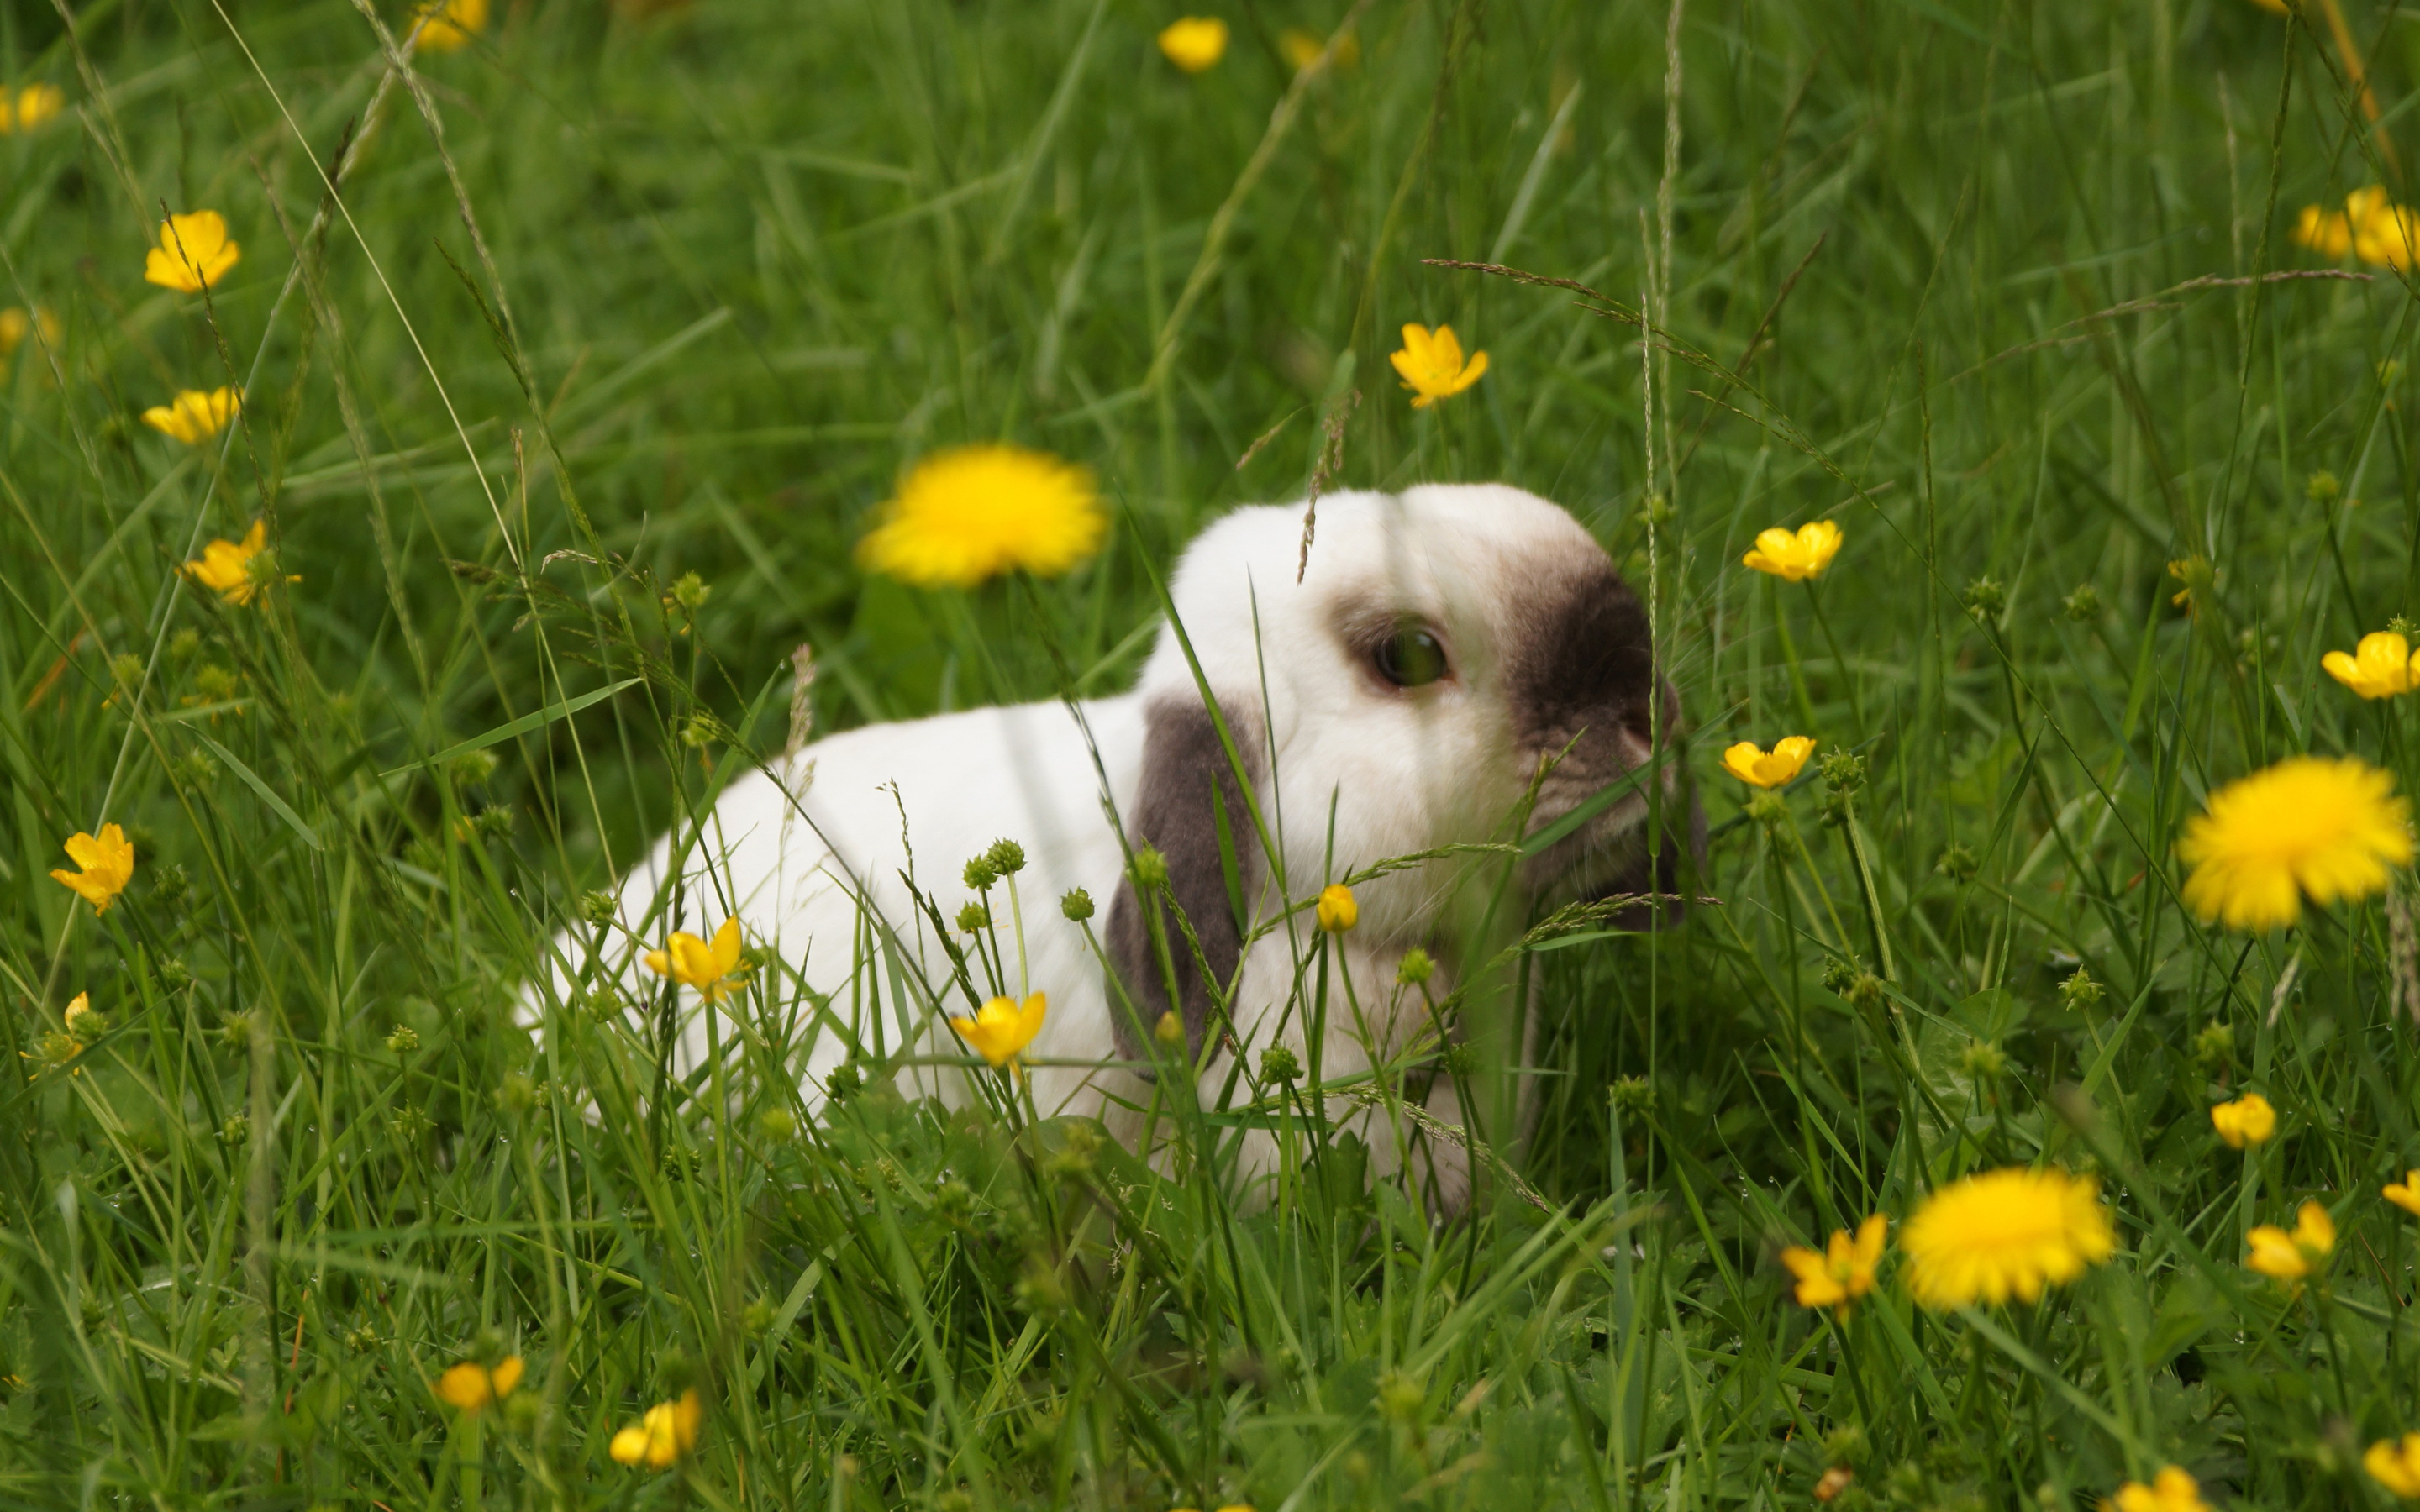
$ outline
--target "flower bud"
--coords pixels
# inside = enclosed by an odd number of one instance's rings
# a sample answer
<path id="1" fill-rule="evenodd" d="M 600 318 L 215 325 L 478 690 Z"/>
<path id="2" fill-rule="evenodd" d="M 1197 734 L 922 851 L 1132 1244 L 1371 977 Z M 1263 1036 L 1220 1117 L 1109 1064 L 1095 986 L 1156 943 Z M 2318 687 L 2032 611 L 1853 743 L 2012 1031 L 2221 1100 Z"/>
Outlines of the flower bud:
<path id="1" fill-rule="evenodd" d="M 2059 992 L 2063 1006 L 2071 1011 L 2084 1011 L 2098 1003 L 2103 995 L 2103 987 L 2091 978 L 2087 970 L 2081 966 L 2061 982 Z"/>
<path id="2" fill-rule="evenodd" d="M 1434 964 L 1427 952 L 1419 947 L 1414 947 L 1404 952 L 1399 963 L 1396 976 L 1399 983 L 1406 985 L 1418 985 L 1427 982 L 1433 975 Z"/>
<path id="3" fill-rule="evenodd" d="M 1300 1075 L 1300 1067 L 1297 1057 L 1291 1049 L 1281 1045 L 1268 1047 L 1264 1051 L 1261 1062 L 1261 1076 L 1264 1081 L 1280 1084 L 1291 1084 Z"/>
<path id="4" fill-rule="evenodd" d="M 1169 877 L 1167 862 L 1163 854 L 1156 848 L 1146 845 L 1135 849 L 1132 859 L 1132 875 L 1138 889 L 1143 892 L 1156 891 L 1167 885 Z"/>
<path id="5" fill-rule="evenodd" d="M 2079 586 L 2062 600 L 2064 613 L 2067 618 L 2079 623 L 2092 619 L 2102 611 L 2102 604 L 2096 587 L 2088 582 Z"/>
<path id="6" fill-rule="evenodd" d="M 1021 846 L 1013 841 L 1002 839 L 994 843 L 985 854 L 984 858 L 994 872 L 1001 876 L 1013 876 L 1021 871 L 1026 863 L 1026 856 Z"/>
<path id="7" fill-rule="evenodd" d="M 1068 920 L 1080 923 L 1094 917 L 1095 910 L 1094 903 L 1084 888 L 1077 887 L 1064 894 L 1060 902 L 1061 912 Z"/>

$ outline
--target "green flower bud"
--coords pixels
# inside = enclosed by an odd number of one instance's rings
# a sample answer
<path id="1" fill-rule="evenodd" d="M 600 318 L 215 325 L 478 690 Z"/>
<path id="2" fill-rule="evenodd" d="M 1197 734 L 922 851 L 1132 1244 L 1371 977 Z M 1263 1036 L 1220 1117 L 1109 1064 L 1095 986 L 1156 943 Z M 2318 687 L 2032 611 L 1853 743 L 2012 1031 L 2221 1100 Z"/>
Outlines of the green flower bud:
<path id="1" fill-rule="evenodd" d="M 1094 917 L 1095 910 L 1094 901 L 1085 889 L 1079 887 L 1069 890 L 1060 901 L 1060 908 L 1064 918 L 1071 921 L 1080 923 Z"/>

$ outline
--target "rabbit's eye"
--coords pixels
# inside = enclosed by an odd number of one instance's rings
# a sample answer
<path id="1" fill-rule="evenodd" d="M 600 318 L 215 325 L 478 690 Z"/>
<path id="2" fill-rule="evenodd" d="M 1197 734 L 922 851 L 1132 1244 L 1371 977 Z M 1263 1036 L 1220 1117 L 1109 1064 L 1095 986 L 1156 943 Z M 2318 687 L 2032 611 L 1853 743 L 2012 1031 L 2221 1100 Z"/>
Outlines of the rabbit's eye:
<path id="1" fill-rule="evenodd" d="M 1396 686 L 1409 687 L 1434 683 L 1448 674 L 1449 667 L 1444 648 L 1433 634 L 1415 626 L 1404 626 L 1377 643 L 1373 653 L 1373 665 L 1380 675 Z"/>

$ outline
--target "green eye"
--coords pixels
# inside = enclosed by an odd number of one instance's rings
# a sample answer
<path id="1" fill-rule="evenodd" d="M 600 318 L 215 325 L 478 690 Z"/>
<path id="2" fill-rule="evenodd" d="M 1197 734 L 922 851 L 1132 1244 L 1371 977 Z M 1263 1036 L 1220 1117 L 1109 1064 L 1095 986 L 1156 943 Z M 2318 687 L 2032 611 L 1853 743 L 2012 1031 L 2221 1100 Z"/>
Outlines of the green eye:
<path id="1" fill-rule="evenodd" d="M 1443 647 L 1434 635 L 1414 625 L 1399 629 L 1377 644 L 1372 656 L 1375 670 L 1389 682 L 1400 687 L 1418 687 L 1433 683 L 1447 675 L 1450 669 Z"/>

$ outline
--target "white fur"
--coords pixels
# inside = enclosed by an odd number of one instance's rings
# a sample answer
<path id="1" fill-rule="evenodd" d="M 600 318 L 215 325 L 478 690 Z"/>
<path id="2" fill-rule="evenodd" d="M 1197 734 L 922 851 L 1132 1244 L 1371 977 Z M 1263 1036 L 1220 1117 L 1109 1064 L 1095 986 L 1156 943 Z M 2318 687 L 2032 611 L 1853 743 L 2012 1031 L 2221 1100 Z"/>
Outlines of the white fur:
<path id="1" fill-rule="evenodd" d="M 1148 1101 L 1149 1084 L 1097 1065 L 1116 1057 L 1105 976 L 1081 930 L 1060 917 L 1058 897 L 1079 886 L 1096 902 L 1101 934 L 1123 874 L 1124 851 L 1106 810 L 1131 817 L 1141 772 L 1146 707 L 1156 699 L 1198 700 L 1194 671 L 1165 626 L 1134 692 L 1080 705 L 1042 702 L 861 729 L 813 744 L 791 775 L 798 804 L 763 772 L 722 793 L 702 835 L 666 838 L 620 885 L 620 932 L 603 945 L 609 970 L 628 986 L 661 990 L 632 957 L 676 927 L 703 935 L 736 912 L 751 943 L 775 946 L 876 1053 L 962 1058 L 965 1050 L 924 1005 L 892 998 L 896 971 L 868 959 L 861 906 L 887 924 L 890 944 L 938 987 L 951 969 L 899 877 L 908 869 L 954 925 L 964 862 L 1004 836 L 1022 844 L 1030 863 L 1018 879 L 1030 985 L 1049 995 L 1031 1083 L 1040 1111 L 1106 1114 L 1128 1134 L 1112 1100 Z M 1370 863 L 1447 843 L 1497 841 L 1536 770 L 1515 748 L 1498 649 L 1537 567 L 1603 551 L 1567 513 L 1505 486 L 1459 486 L 1323 497 L 1306 579 L 1295 582 L 1302 506 L 1242 508 L 1213 523 L 1187 548 L 1171 594 L 1207 683 L 1247 740 L 1264 719 L 1260 802 L 1295 902 Z M 1398 1019 L 1386 1012 L 1401 954 L 1415 944 L 1437 950 L 1446 892 L 1466 868 L 1431 864 L 1358 886 L 1360 921 L 1338 951 L 1373 1038 L 1398 1048 L 1428 1022 L 1415 996 Z M 1455 675 L 1423 689 L 1381 687 L 1339 640 L 1345 607 L 1372 605 L 1434 625 L 1446 640 Z M 1256 1063 L 1314 934 L 1306 912 L 1247 953 L 1233 1028 Z M 678 1072 L 709 1065 L 744 1028 L 683 990 Z M 1323 1054 L 1327 1075 L 1348 1074 L 1371 1059 L 1337 982 Z M 925 1063 L 902 1070 L 903 1087 L 960 1103 L 970 1095 L 962 1069 Z M 850 1046 L 826 1032 L 802 1067 L 810 1106 Z M 557 993 L 587 943 L 569 933 L 558 940 Z M 687 841 L 677 908 L 664 891 L 675 838 Z M 1265 1169 L 1273 1149 L 1256 1135 L 1243 1152 L 1247 1169 Z M 1286 901 L 1269 885 L 1255 902 L 1261 918 L 1275 918 Z M 1439 1169 L 1446 1200 L 1459 1201 L 1465 1173 Z M 992 897 L 1004 945 L 1011 939 L 1006 889 Z M 1391 1134 L 1373 1130 L 1373 1155 L 1392 1165 Z M 1450 1087 L 1440 1077 L 1433 1110 L 1452 1119 Z M 1296 1017 L 1280 1037 L 1303 1054 L 1305 1027 Z M 862 1008 L 866 984 L 881 985 L 883 1011 Z M 1200 1085 L 1223 1084 L 1222 1057 Z M 1431 991 L 1450 990 L 1450 957 Z"/>

